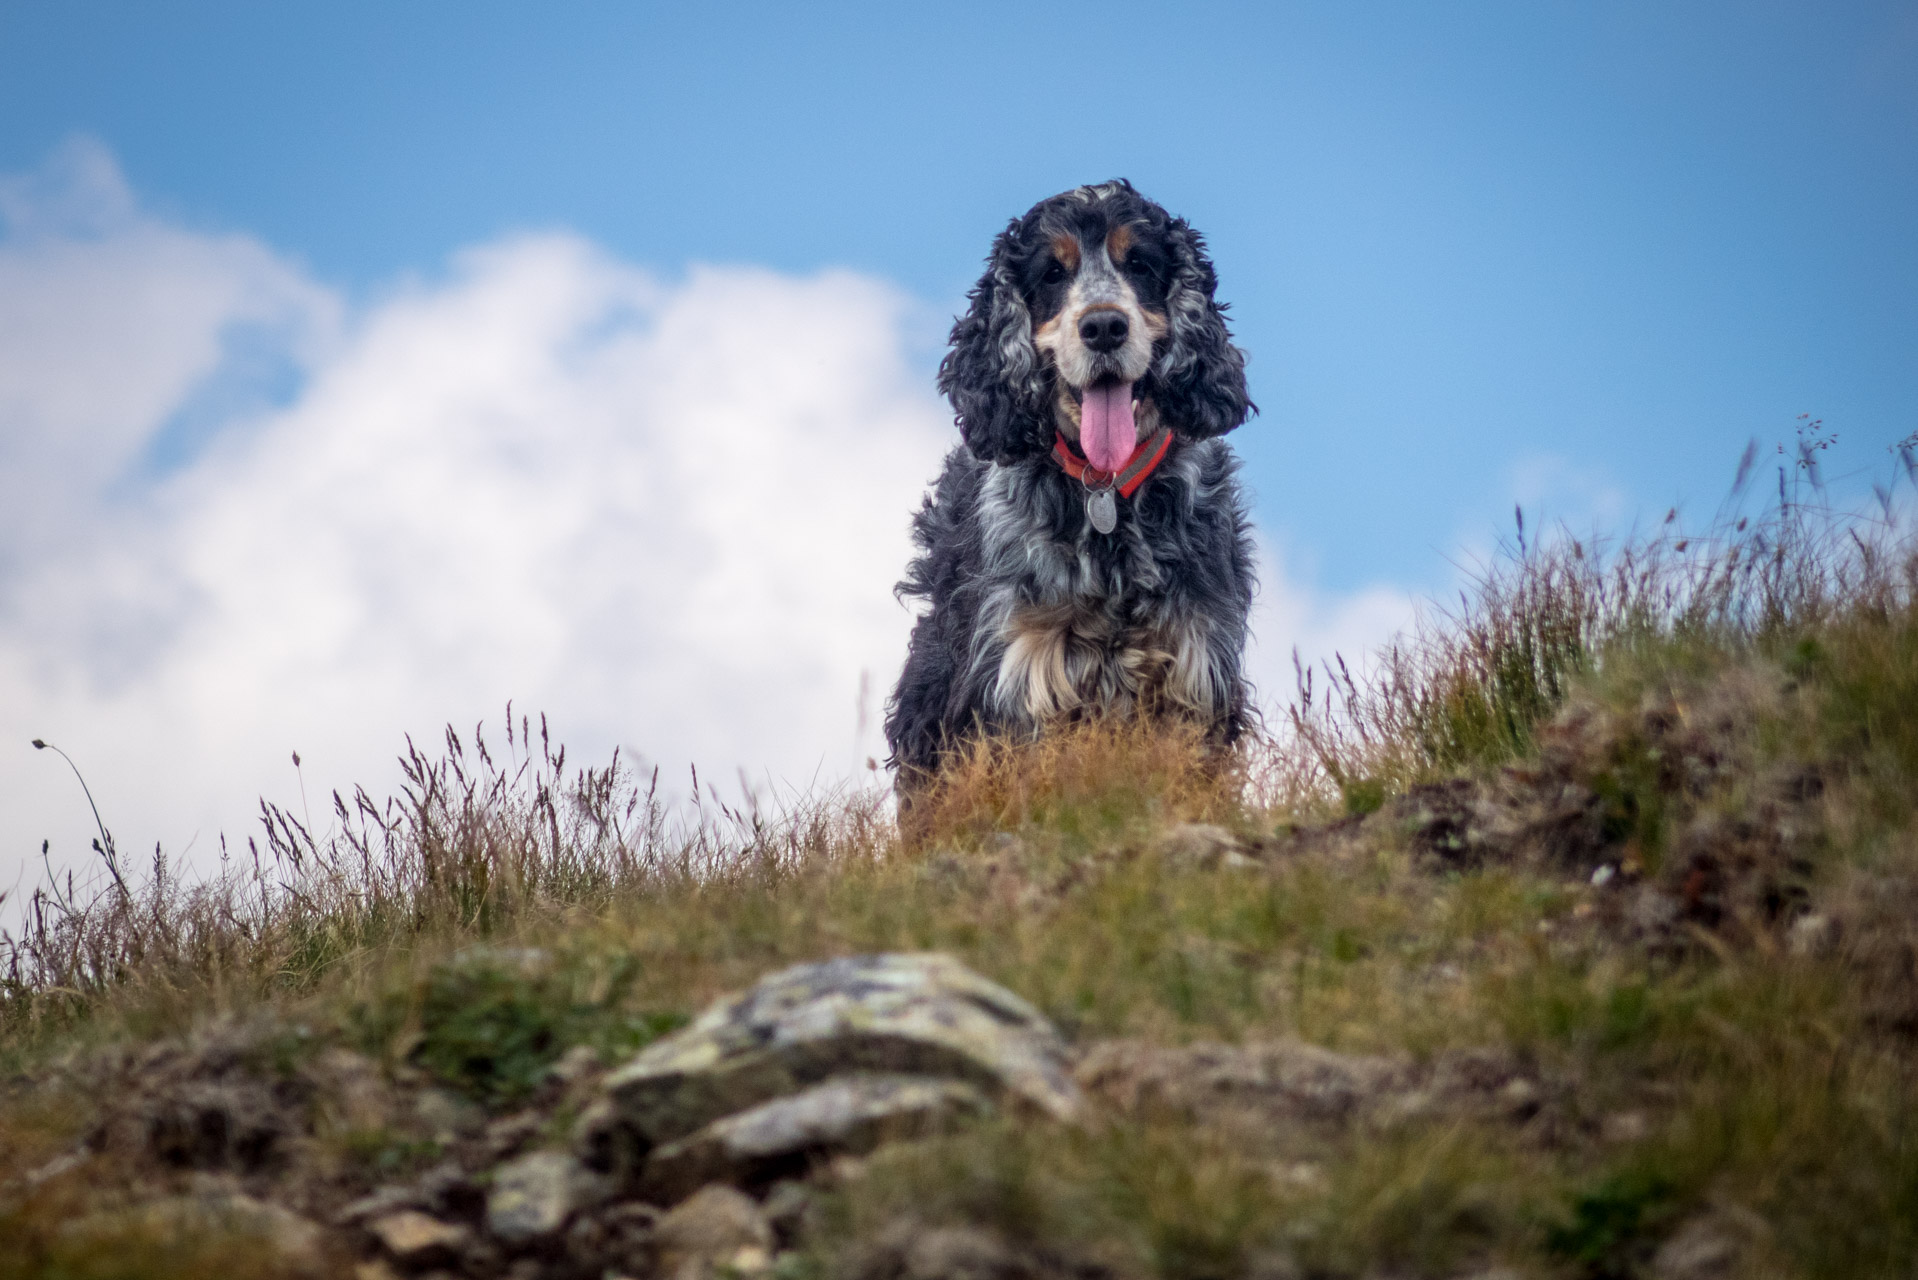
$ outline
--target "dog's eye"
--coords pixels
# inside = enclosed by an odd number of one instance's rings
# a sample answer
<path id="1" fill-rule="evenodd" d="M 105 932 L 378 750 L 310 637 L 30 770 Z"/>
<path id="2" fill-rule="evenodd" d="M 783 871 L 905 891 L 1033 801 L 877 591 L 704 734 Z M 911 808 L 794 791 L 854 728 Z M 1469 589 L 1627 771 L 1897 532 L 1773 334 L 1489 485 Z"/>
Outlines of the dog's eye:
<path id="1" fill-rule="evenodd" d="M 1154 267 L 1150 260 L 1142 255 L 1133 255 L 1126 263 L 1127 270 L 1132 274 L 1138 276 L 1151 277 L 1154 273 Z"/>
<path id="2" fill-rule="evenodd" d="M 1055 260 L 1047 268 L 1042 278 L 1043 282 L 1047 284 L 1056 284 L 1066 279 L 1067 272 L 1063 264 Z"/>

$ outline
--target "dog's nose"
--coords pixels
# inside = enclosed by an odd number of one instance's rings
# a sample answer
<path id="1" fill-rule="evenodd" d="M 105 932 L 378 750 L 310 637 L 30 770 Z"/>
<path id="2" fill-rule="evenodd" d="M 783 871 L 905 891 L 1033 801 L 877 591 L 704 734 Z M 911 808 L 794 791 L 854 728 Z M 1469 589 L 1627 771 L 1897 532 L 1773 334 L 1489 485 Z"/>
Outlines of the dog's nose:
<path id="1" fill-rule="evenodd" d="M 1120 311 L 1102 308 L 1088 313 L 1080 320 L 1079 333 L 1086 345 L 1094 351 L 1103 353 L 1114 351 L 1124 344 L 1128 336 L 1129 326 L 1126 316 Z"/>

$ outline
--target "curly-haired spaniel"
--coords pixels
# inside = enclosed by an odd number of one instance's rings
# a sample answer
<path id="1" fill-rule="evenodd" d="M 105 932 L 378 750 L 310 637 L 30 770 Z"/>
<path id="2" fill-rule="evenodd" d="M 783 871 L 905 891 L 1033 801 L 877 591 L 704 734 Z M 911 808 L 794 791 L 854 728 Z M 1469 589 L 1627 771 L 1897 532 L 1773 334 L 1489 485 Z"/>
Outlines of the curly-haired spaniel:
<path id="1" fill-rule="evenodd" d="M 974 733 L 1027 732 L 1087 712 L 1144 710 L 1193 718 L 1227 744 L 1243 729 L 1249 699 L 1241 668 L 1254 580 L 1247 518 L 1232 453 L 1220 438 L 1250 413 L 1242 353 L 1231 341 L 1201 236 L 1122 180 L 1074 189 L 1041 202 L 999 234 L 939 372 L 939 385 L 954 407 L 965 445 L 952 451 L 913 525 L 918 554 L 897 591 L 931 604 L 914 628 L 903 673 L 888 705 L 886 733 L 901 785 L 908 790 L 937 768 L 943 755 Z"/>

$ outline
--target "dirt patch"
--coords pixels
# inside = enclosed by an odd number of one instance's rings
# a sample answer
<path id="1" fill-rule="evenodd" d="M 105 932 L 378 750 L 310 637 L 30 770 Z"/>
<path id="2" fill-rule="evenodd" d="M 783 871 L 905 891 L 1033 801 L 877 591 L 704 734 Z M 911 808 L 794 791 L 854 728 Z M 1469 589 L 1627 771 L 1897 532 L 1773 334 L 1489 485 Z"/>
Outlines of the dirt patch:
<path id="1" fill-rule="evenodd" d="M 1485 777 L 1462 777 L 1414 786 L 1369 815 L 1290 834 L 1273 852 L 1346 854 L 1383 847 L 1405 848 L 1416 866 L 1435 875 L 1502 865 L 1533 870 L 1592 885 L 1597 922 L 1613 936 L 1669 952 L 1692 948 L 1699 929 L 1734 938 L 1781 933 L 1807 911 L 1814 855 L 1824 837 L 1826 778 L 1800 758 L 1774 758 L 1766 742 L 1790 716 L 1804 714 L 1791 681 L 1775 668 L 1751 663 L 1690 681 L 1666 680 L 1644 691 L 1631 706 L 1576 695 L 1540 732 L 1536 757 Z"/>
<path id="2" fill-rule="evenodd" d="M 1403 1123 L 1467 1119 L 1527 1126 L 1543 1140 L 1565 1133 L 1573 1118 L 1568 1084 L 1547 1078 L 1535 1064 L 1508 1050 L 1492 1048 L 1447 1051 L 1424 1063 L 1405 1056 L 1343 1054 L 1299 1041 L 1283 1040 L 1231 1045 L 1206 1042 L 1172 1049 L 1136 1040 L 1109 1040 L 1090 1047 L 1075 1072 L 1084 1090 L 1121 1114 L 1167 1110 L 1186 1122 L 1241 1133 L 1265 1134 L 1277 1150 L 1292 1153 L 1354 1133 Z"/>

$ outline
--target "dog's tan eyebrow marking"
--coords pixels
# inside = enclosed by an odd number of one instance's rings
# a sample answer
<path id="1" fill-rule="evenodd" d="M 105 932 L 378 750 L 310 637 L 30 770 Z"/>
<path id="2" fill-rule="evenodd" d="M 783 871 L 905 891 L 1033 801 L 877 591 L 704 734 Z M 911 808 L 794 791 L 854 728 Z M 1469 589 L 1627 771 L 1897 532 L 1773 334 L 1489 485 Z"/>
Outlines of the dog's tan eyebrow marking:
<path id="1" fill-rule="evenodd" d="M 1133 243 L 1134 235 L 1132 227 L 1128 224 L 1123 224 L 1112 229 L 1107 236 L 1107 251 L 1114 264 L 1123 264 L 1126 255 Z"/>
<path id="2" fill-rule="evenodd" d="M 1054 255 L 1069 272 L 1077 271 L 1080 263 L 1081 251 L 1077 239 L 1069 234 L 1061 233 L 1053 236 L 1050 242 Z"/>

